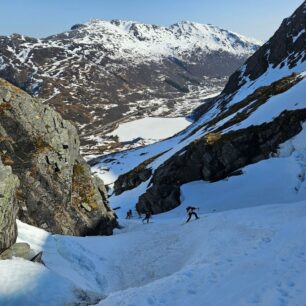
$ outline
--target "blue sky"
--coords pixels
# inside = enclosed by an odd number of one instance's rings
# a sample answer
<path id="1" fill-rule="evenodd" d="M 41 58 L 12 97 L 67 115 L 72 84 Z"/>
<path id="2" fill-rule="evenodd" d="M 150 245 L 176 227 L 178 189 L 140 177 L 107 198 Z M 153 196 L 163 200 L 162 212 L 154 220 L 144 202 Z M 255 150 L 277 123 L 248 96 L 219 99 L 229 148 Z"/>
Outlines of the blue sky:
<path id="1" fill-rule="evenodd" d="M 7 35 L 17 33 L 38 37 L 42 37 L 65 31 L 75 24 L 85 22 L 93 18 L 110 20 L 115 19 L 135 20 L 147 23 L 152 23 L 160 25 L 169 25 L 182 20 L 196 21 L 202 23 L 209 23 L 252 37 L 264 40 L 268 39 L 276 30 L 284 18 L 289 16 L 304 0 L 1 0 L 0 35 Z"/>

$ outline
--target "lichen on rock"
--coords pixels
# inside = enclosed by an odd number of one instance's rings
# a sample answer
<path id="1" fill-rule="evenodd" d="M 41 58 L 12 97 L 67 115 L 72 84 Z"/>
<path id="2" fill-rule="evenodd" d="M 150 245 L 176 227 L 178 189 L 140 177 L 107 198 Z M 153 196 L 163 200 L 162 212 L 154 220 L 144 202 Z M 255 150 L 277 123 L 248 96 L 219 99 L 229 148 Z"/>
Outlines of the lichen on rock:
<path id="1" fill-rule="evenodd" d="M 8 248 L 15 243 L 17 236 L 16 216 L 18 210 L 18 206 L 16 198 L 16 192 L 19 182 L 17 176 L 13 175 L 12 171 L 10 166 L 5 166 L 2 162 L 0 157 L 0 253 Z"/>

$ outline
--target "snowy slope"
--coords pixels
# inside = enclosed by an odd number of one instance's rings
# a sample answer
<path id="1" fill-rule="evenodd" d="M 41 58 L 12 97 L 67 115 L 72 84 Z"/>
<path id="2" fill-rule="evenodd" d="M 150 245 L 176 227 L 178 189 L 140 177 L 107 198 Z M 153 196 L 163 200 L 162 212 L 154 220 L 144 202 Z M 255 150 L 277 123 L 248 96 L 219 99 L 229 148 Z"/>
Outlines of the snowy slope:
<path id="1" fill-rule="evenodd" d="M 306 71 L 306 60 L 301 60 L 293 67 L 289 67 L 287 61 L 289 60 L 286 58 L 282 63 L 275 67 L 271 64 L 265 73 L 255 80 L 251 80 L 245 76 L 242 82 L 245 84 L 238 90 L 230 100 L 229 106 L 233 105 L 242 100 L 252 93 L 257 89 L 261 87 L 269 85 L 274 82 L 281 79 L 294 73 L 300 74 Z M 240 69 L 241 73 L 245 68 L 244 66 Z M 306 50 L 305 53 L 306 56 Z"/>
<path id="2" fill-rule="evenodd" d="M 1 305 L 14 306 L 18 306 L 23 305 L 27 306 L 38 305 L 52 305 L 56 306 L 63 305 L 76 305 L 80 300 L 77 294 L 77 288 L 73 282 L 56 274 L 43 266 L 21 259 L 16 259 L 10 260 L 5 260 L 0 262 L 0 267 L 1 275 L 4 277 L 0 283 L 0 301 Z"/>
<path id="3" fill-rule="evenodd" d="M 304 220 L 306 189 L 305 179 L 306 169 L 306 124 L 298 135 L 281 145 L 277 154 L 271 159 L 254 164 L 243 169 L 244 175 L 209 184 L 204 182 L 194 182 L 182 186 L 182 201 L 183 205 L 167 213 L 154 216 L 152 224 L 142 225 L 138 216 L 129 221 L 124 220 L 126 209 L 133 208 L 134 203 L 129 201 L 128 191 L 122 195 L 121 203 L 125 202 L 125 207 L 117 211 L 123 228 L 110 237 L 82 237 L 52 236 L 43 231 L 19 222 L 19 241 L 28 242 L 35 251 L 43 250 L 47 269 L 40 265 L 15 259 L 11 261 L 4 261 L 0 268 L 2 277 L 0 281 L 0 302 L 9 306 L 29 306 L 39 303 L 49 305 L 68 305 L 80 300 L 92 301 L 91 304 L 111 306 L 150 305 L 158 306 L 187 305 L 202 306 L 204 300 L 207 305 L 265 305 L 305 305 L 304 285 L 306 277 L 306 245 L 304 239 L 306 228 Z M 198 207 L 201 219 L 182 226 L 185 219 L 185 206 L 192 204 Z M 27 282 L 23 281 L 27 274 Z"/>
<path id="4" fill-rule="evenodd" d="M 256 52 L 246 61 L 244 65 L 231 76 L 223 92 L 225 95 L 229 95 L 231 100 L 237 100 L 237 98 L 241 98 L 240 94 L 249 92 L 256 89 L 256 87 L 263 86 L 273 82 L 293 72 L 299 73 L 305 70 L 306 50 L 305 52 L 306 36 L 306 2 L 304 1 L 289 18 L 284 19 L 280 26 L 272 37 Z M 239 96 L 232 98 L 232 94 Z"/>
<path id="5" fill-rule="evenodd" d="M 181 186 L 181 206 L 187 206 L 192 204 L 196 206 L 204 201 L 205 205 L 204 212 L 221 211 L 227 209 L 239 208 L 277 203 L 282 203 L 297 202 L 306 198 L 306 185 L 305 181 L 306 173 L 306 124 L 304 123 L 302 131 L 295 137 L 280 145 L 278 153 L 273 155 L 273 158 L 259 162 L 241 169 L 243 174 L 239 176 L 234 176 L 229 178 L 212 184 L 204 181 L 197 181 L 188 183 Z M 104 179 L 106 183 L 112 185 L 119 175 L 137 166 L 141 158 L 145 159 L 155 155 L 162 150 L 169 151 L 159 158 L 154 161 L 150 166 L 155 169 L 170 155 L 181 147 L 174 146 L 171 151 L 171 147 L 176 139 L 176 138 L 165 141 L 140 149 L 129 151 L 119 157 L 115 155 L 115 159 L 110 162 L 107 161 L 99 165 L 93 167 L 93 170 L 99 173 Z M 139 197 L 146 192 L 149 184 L 149 180 L 132 190 L 127 191 L 117 196 L 113 194 L 110 198 L 110 202 L 113 207 L 122 207 L 116 212 L 120 217 L 124 218 L 127 210 L 130 209 L 134 210 Z M 180 145 L 184 148 L 184 141 Z M 143 155 L 146 151 L 147 149 L 147 154 Z M 282 179 L 286 176 L 286 180 Z"/>
<path id="6" fill-rule="evenodd" d="M 111 237 L 89 237 L 83 238 L 47 235 L 44 231 L 19 223 L 19 241 L 28 241 L 35 250 L 43 249 L 47 269 L 39 265 L 18 260 L 4 261 L 0 268 L 1 273 L 0 288 L 0 305 L 19 306 L 46 305 L 55 306 L 68 305 L 74 301 L 73 287 L 95 298 L 101 296 L 99 305 L 112 306 L 140 305 L 145 306 L 180 306 L 191 305 L 195 306 L 212 305 L 216 306 L 233 305 L 267 305 L 271 306 L 288 305 L 305 305 L 305 296 L 304 285 L 306 277 L 306 245 L 304 239 L 306 228 L 304 220 L 305 202 L 265 206 L 205 214 L 200 214 L 201 219 L 182 226 L 182 222 L 185 218 L 184 208 L 179 208 L 171 212 L 154 217 L 154 224 L 142 225 L 140 220 L 121 221 L 126 227 Z M 9 267 L 22 267 L 23 271 L 11 271 Z M 205 206 L 204 199 L 199 205 L 200 213 Z M 43 283 L 38 271 L 44 272 Z M 27 273 L 27 281 L 23 277 L 22 273 Z"/>

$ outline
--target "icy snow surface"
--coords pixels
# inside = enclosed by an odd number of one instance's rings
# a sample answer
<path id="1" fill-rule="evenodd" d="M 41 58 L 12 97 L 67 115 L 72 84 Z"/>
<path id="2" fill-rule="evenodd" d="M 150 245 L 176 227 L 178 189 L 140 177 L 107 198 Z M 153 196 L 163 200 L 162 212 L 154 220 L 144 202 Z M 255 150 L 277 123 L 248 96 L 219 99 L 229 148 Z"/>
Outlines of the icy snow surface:
<path id="1" fill-rule="evenodd" d="M 0 261 L 0 269 L 1 273 L 0 286 L 0 305 L 7 306 L 22 306 L 49 305 L 51 306 L 68 305 L 68 303 L 77 302 L 77 301 L 74 291 L 76 288 L 72 281 L 57 274 L 42 265 L 37 264 L 21 259 L 17 259 Z"/>

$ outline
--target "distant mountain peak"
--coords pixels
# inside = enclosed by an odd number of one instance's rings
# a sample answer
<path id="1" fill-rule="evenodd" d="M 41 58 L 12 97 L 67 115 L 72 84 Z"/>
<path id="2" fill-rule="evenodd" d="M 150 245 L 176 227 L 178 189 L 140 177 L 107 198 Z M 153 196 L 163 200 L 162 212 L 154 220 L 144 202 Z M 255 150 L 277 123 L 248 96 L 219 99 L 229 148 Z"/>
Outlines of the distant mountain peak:
<path id="1" fill-rule="evenodd" d="M 94 19 L 84 24 L 77 24 L 72 27 L 73 32 L 77 31 L 78 35 L 67 32 L 77 43 L 96 44 L 100 44 L 108 48 L 115 48 L 118 56 L 131 57 L 141 60 L 171 56 L 175 54 L 179 57 L 181 53 L 185 53 L 187 50 L 199 48 L 207 52 L 216 51 L 226 52 L 240 56 L 244 56 L 253 53 L 257 49 L 261 42 L 209 24 L 204 24 L 188 21 L 182 21 L 171 25 L 167 27 L 133 21 L 115 19 L 110 21 Z M 132 50 L 132 53 L 122 55 L 123 50 Z M 54 37 L 62 37 L 58 35 Z"/>

